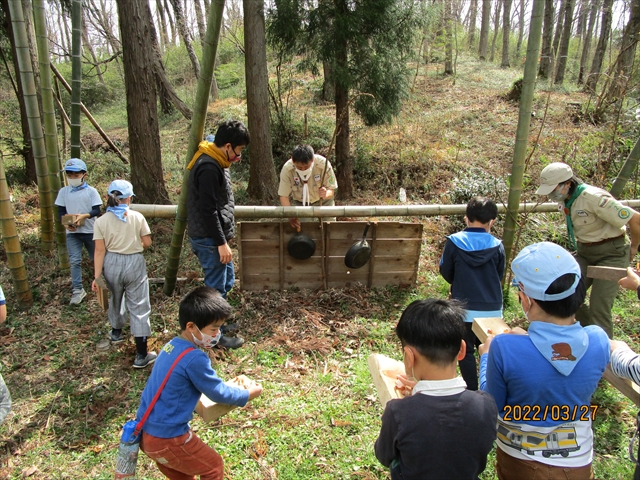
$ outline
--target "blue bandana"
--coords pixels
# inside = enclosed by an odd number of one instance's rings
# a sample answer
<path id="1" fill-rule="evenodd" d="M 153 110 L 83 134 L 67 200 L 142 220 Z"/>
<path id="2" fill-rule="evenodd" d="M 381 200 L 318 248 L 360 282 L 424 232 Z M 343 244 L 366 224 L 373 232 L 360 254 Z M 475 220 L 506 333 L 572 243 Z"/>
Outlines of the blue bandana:
<path id="1" fill-rule="evenodd" d="M 582 326 L 577 322 L 570 326 L 563 326 L 545 322 L 537 321 L 530 322 L 528 333 L 530 338 L 540 353 L 555 367 L 558 372 L 565 376 L 569 375 L 586 352 L 589 345 L 589 340 L 588 335 L 584 330 Z"/>
<path id="2" fill-rule="evenodd" d="M 129 206 L 127 205 L 122 204 L 114 207 L 108 207 L 106 211 L 108 212 L 112 212 L 117 218 L 126 223 L 127 222 L 127 218 Z"/>
<path id="3" fill-rule="evenodd" d="M 85 182 L 83 182 L 80 186 L 76 187 L 72 187 L 71 190 L 72 193 L 75 192 L 82 190 L 89 187 L 89 185 Z"/>

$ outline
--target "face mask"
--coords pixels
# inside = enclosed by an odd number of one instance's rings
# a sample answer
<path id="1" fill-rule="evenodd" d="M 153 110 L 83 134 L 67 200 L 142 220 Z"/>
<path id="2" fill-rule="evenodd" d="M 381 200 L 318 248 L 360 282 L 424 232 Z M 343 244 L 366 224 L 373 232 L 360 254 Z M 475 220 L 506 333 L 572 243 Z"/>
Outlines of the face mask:
<path id="1" fill-rule="evenodd" d="M 71 179 L 73 178 L 68 178 L 68 182 L 70 186 L 74 187 L 78 187 L 82 185 L 84 182 L 84 176 L 80 178 Z"/>
<path id="2" fill-rule="evenodd" d="M 222 335 L 222 334 L 219 330 L 215 337 L 204 333 L 200 331 L 200 329 L 196 326 L 202 337 L 202 339 L 198 339 L 192 332 L 192 335 L 194 342 L 197 346 L 202 346 L 205 348 L 211 348 L 217 344 Z"/>
<path id="3" fill-rule="evenodd" d="M 526 297 L 529 303 L 529 307 L 528 310 L 525 311 L 524 308 L 524 302 L 522 302 L 522 306 L 524 315 L 528 322 L 529 320 L 528 314 L 531 308 L 531 301 L 529 297 Z"/>
<path id="4" fill-rule="evenodd" d="M 558 202 L 565 200 L 566 196 L 566 193 L 563 193 L 564 187 L 563 185 L 562 187 L 558 188 L 553 191 L 548 195 L 549 199 L 553 201 Z"/>
<path id="5" fill-rule="evenodd" d="M 296 173 L 299 175 L 303 182 L 307 182 L 311 176 L 313 167 L 313 162 L 312 162 L 307 170 L 301 171 L 296 168 Z"/>

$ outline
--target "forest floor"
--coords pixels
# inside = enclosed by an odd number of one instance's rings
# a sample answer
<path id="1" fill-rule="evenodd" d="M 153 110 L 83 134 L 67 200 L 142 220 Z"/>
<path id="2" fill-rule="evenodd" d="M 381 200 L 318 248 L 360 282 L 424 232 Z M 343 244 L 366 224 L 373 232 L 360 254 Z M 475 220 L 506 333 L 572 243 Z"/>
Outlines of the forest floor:
<path id="1" fill-rule="evenodd" d="M 224 457 L 226 479 L 389 479 L 389 475 L 374 457 L 373 445 L 378 435 L 382 410 L 367 367 L 367 358 L 373 351 L 401 359 L 401 349 L 393 328 L 405 305 L 418 298 L 447 296 L 449 286 L 438 276 L 437 267 L 445 236 L 461 227 L 460 217 L 402 218 L 425 225 L 416 286 L 370 289 L 360 286 L 342 289 L 249 292 L 234 288 L 229 297 L 246 344 L 236 351 L 213 350 L 209 353 L 217 373 L 226 380 L 242 373 L 264 385 L 264 395 L 208 425 L 195 415 L 192 429 Z M 0 280 L 8 300 L 8 321 L 0 327 L 1 372 L 13 396 L 13 411 L 0 428 L 0 478 L 112 478 L 121 426 L 134 415 L 149 371 L 132 369 L 135 348 L 132 340 L 102 353 L 95 347 L 109 332 L 107 317 L 91 293 L 79 306 L 69 306 L 70 278 L 57 270 L 57 260 L 40 255 L 38 239 L 38 199 L 35 187 L 18 184 L 21 166 L 17 159 L 5 160 L 22 246 L 35 304 L 28 312 L 17 309 L 8 268 L 0 268 Z M 501 69 L 460 57 L 456 79 L 439 75 L 439 64 L 421 68 L 400 116 L 390 125 L 366 128 L 353 114 L 352 149 L 357 164 L 355 204 L 395 204 L 399 187 L 407 189 L 409 203 L 464 203 L 471 195 L 488 193 L 504 201 L 518 118 L 518 106 L 501 98 L 521 74 L 519 69 Z M 541 164 L 562 159 L 575 165 L 577 172 L 592 183 L 605 184 L 594 166 L 607 159 L 611 144 L 617 144 L 606 125 L 593 126 L 576 113 L 576 106 L 589 103 L 587 95 L 570 88 L 556 88 L 549 96 L 543 83 L 536 92 L 530 140 L 537 148 L 528 165 L 525 198 L 530 200 Z M 599 407 L 595 422 L 595 474 L 598 479 L 630 478 L 633 467 L 627 452 L 637 408 L 603 380 L 592 400 Z M 152 328 L 151 348 L 157 350 L 178 332 L 177 309 L 180 297 L 199 284 L 200 268 L 190 249 L 184 247 L 178 276 L 192 279 L 179 284 L 171 297 L 164 296 L 161 284 L 151 284 Z M 314 101 L 319 79 L 301 79 L 290 101 L 294 119 L 308 112 L 311 142 L 328 145 L 332 128 L 333 108 Z M 176 116 L 160 120 L 166 184 L 174 203 L 178 196 L 188 134 L 187 122 Z M 102 195 L 111 179 L 128 174 L 128 167 L 103 148 L 87 126 L 83 137 L 89 149 L 82 157 L 90 166 L 90 182 Z M 621 292 L 614 308 L 615 336 L 640 351 L 637 302 L 630 292 Z M 145 255 L 150 278 L 162 278 L 173 225 L 171 220 L 151 219 L 154 245 Z M 529 217 L 520 237 L 520 246 L 538 240 L 564 241 L 564 225 L 557 214 Z M 123 103 L 95 114 L 100 122 L 109 126 L 109 133 L 126 145 Z M 245 102 L 229 98 L 210 105 L 211 122 L 230 116 L 244 118 Z M 512 326 L 527 326 L 513 292 L 507 292 L 505 318 Z M 247 164 L 232 173 L 239 204 L 246 204 Z M 160 479 L 162 475 L 147 457 L 140 455 L 137 478 Z M 493 451 L 481 479 L 495 479 Z M 93 272 L 87 259 L 84 270 L 85 290 Z M 2 246 L 0 257 L 6 263 L 6 253 Z M 503 234 L 500 221 L 495 234 Z"/>

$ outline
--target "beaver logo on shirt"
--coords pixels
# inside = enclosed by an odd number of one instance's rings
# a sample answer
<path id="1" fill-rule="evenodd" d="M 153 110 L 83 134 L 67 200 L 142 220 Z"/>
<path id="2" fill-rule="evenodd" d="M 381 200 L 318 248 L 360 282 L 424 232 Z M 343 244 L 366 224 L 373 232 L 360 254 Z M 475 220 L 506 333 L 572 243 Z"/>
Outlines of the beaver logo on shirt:
<path id="1" fill-rule="evenodd" d="M 552 350 L 552 354 L 551 361 L 563 360 L 576 361 L 576 357 L 572 355 L 572 351 L 571 347 L 568 343 L 559 343 L 551 345 Z"/>

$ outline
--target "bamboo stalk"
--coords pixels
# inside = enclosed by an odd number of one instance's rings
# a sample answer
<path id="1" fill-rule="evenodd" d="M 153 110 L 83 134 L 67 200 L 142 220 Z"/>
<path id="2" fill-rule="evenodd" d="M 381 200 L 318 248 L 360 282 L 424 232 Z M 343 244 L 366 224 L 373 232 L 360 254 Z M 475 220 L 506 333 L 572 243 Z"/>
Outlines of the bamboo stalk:
<path id="1" fill-rule="evenodd" d="M 71 0 L 72 36 L 72 78 L 71 103 L 71 112 L 70 117 L 71 121 L 70 144 L 70 154 L 72 158 L 81 158 L 80 135 L 81 123 L 80 125 L 82 69 L 82 0 Z"/>
<path id="2" fill-rule="evenodd" d="M 7 255 L 8 263 L 18 304 L 23 308 L 29 308 L 33 303 L 32 294 L 28 283 L 26 270 L 24 262 L 10 198 L 10 194 L 7 183 L 4 169 L 3 160 L 0 160 L 0 224 L 2 231 L 2 239 Z"/>

